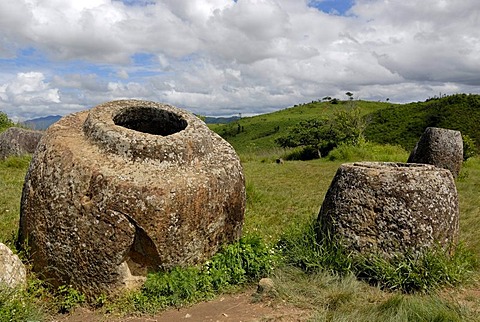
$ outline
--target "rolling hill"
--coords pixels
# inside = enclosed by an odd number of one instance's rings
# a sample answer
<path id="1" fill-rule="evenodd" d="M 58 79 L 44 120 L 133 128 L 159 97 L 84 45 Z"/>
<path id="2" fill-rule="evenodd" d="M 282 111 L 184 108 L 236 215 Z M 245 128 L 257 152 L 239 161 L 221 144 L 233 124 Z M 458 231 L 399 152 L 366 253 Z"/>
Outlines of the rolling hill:
<path id="1" fill-rule="evenodd" d="M 339 101 L 337 105 L 330 102 L 314 102 L 306 104 L 298 105 L 275 112 L 251 117 L 247 117 L 228 124 L 211 125 L 211 128 L 231 143 L 234 148 L 240 153 L 259 153 L 276 148 L 275 139 L 288 133 L 291 128 L 303 120 L 329 117 L 336 111 L 357 106 L 366 119 L 368 124 L 365 132 L 366 140 L 382 144 L 400 145 L 407 150 L 411 150 L 414 146 L 426 127 L 439 127 L 458 130 L 474 139 L 478 148 L 480 141 L 480 95 L 464 94 L 456 94 L 440 98 L 429 99 L 424 102 L 418 102 L 406 104 L 395 104 L 384 102 L 358 101 Z"/>

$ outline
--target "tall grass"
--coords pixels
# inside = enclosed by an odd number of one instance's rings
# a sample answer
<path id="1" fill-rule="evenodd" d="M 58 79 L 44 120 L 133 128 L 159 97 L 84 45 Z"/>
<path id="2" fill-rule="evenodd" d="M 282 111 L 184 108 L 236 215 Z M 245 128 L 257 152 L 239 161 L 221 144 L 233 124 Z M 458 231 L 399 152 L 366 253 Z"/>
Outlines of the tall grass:
<path id="1" fill-rule="evenodd" d="M 393 145 L 382 145 L 369 142 L 368 142 L 355 146 L 343 144 L 335 148 L 328 154 L 327 159 L 331 161 L 337 161 L 350 162 L 362 160 L 363 161 L 399 162 L 406 162 L 409 154 L 402 147 Z"/>
<path id="2" fill-rule="evenodd" d="M 301 270 L 290 267 L 278 272 L 274 278 L 281 298 L 310 313 L 307 319 L 308 321 L 351 322 L 405 322 L 442 321 L 446 322 L 479 321 L 478 316 L 472 311 L 454 301 L 443 299 L 438 294 L 420 295 L 408 295 L 381 291 L 379 288 L 371 287 L 359 281 L 352 275 L 347 275 L 342 277 L 321 271 L 308 274 Z"/>
<path id="3" fill-rule="evenodd" d="M 20 206 L 20 197 L 27 168 L 31 158 L 28 155 L 23 157 L 10 157 L 0 162 L 0 242 L 13 247 L 13 242 L 17 235 Z"/>
<path id="4" fill-rule="evenodd" d="M 457 285 L 468 280 L 471 276 L 474 270 L 478 268 L 477 261 L 471 251 L 460 245 L 456 249 L 453 256 L 441 248 L 427 250 L 421 253 L 394 255 L 388 259 L 378 254 L 362 255 L 349 253 L 331 238 L 325 238 L 321 240 L 317 237 L 317 222 L 315 217 L 301 225 L 296 224 L 286 231 L 279 243 L 286 264 L 301 268 L 305 273 L 323 271 L 342 276 L 353 274 L 359 279 L 386 290 L 408 293 L 422 292 L 429 293 L 443 287 Z"/>

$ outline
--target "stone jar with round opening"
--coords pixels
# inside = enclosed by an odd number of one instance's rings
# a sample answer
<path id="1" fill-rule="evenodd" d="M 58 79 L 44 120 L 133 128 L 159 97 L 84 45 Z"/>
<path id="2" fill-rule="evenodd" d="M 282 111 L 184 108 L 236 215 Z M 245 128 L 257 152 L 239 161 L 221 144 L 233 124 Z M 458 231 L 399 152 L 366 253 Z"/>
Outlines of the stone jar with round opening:
<path id="1" fill-rule="evenodd" d="M 90 296 L 106 293 L 141 282 L 149 271 L 170 268 L 174 266 L 200 263 L 213 255 L 221 245 L 237 240 L 241 235 L 245 205 L 245 188 L 243 171 L 238 156 L 230 145 L 206 126 L 203 122 L 188 112 L 169 105 L 137 100 L 123 100 L 105 103 L 90 110 L 68 115 L 50 127 L 43 137 L 33 158 L 25 180 L 22 197 L 19 236 L 19 244 L 29 248 L 34 270 L 55 285 L 70 284 Z"/>
<path id="2" fill-rule="evenodd" d="M 318 217 L 318 238 L 334 238 L 350 251 L 365 254 L 374 253 L 388 257 L 394 254 L 405 254 L 439 246 L 449 250 L 458 241 L 459 217 L 458 198 L 454 180 L 450 171 L 430 165 L 402 163 L 378 162 L 360 162 L 341 165 L 336 174 L 327 192 Z"/>

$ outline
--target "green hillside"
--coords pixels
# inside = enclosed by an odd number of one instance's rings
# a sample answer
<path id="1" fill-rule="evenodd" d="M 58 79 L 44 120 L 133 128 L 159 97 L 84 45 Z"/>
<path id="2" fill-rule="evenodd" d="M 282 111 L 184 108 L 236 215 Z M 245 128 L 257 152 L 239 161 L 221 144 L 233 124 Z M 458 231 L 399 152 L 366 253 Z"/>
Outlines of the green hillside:
<path id="1" fill-rule="evenodd" d="M 302 120 L 328 118 L 336 111 L 350 109 L 354 106 L 358 107 L 366 119 L 368 124 L 365 132 L 366 140 L 383 144 L 400 145 L 408 151 L 412 149 L 424 131 L 426 127 L 439 127 L 458 130 L 474 139 L 478 146 L 480 140 L 480 95 L 456 94 L 448 97 L 430 99 L 426 101 L 406 104 L 394 104 L 383 102 L 359 101 L 339 101 L 337 105 L 330 102 L 313 102 L 288 108 L 272 113 L 243 118 L 230 124 L 211 125 L 211 128 L 231 143 L 238 153 L 243 154 L 247 153 L 258 154 L 278 149 L 274 139 L 287 134 L 291 128 Z"/>
<path id="2" fill-rule="evenodd" d="M 380 102 L 358 101 L 338 101 L 338 105 L 330 102 L 314 102 L 306 104 L 298 105 L 275 112 L 251 117 L 246 117 L 234 122 L 228 124 L 214 125 L 210 125 L 210 127 L 233 145 L 237 152 L 241 154 L 248 153 L 265 153 L 266 151 L 278 148 L 274 141 L 277 138 L 286 135 L 290 129 L 301 121 L 317 118 L 323 118 L 328 117 L 336 111 L 341 110 L 351 109 L 353 105 L 359 108 L 363 115 L 367 115 L 374 112 L 393 107 L 398 106 L 390 103 Z"/>
<path id="3" fill-rule="evenodd" d="M 455 94 L 455 95 L 433 99 L 418 103 L 412 103 L 398 106 L 374 112 L 368 116 L 370 121 L 365 134 L 368 139 L 375 142 L 401 145 L 408 150 L 412 149 L 424 131 L 426 127 L 437 127 L 458 130 L 474 139 L 477 145 L 480 143 L 480 95 Z"/>

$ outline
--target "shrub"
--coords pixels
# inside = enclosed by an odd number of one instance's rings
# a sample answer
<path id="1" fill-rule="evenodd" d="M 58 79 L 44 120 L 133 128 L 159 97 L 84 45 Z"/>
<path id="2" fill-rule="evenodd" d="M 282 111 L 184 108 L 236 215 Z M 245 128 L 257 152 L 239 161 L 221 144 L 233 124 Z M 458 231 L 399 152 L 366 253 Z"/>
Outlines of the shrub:
<path id="1" fill-rule="evenodd" d="M 58 302 L 59 309 L 57 310 L 61 313 L 67 313 L 76 307 L 84 303 L 85 301 L 85 296 L 70 285 L 63 285 L 57 288 L 56 298 Z"/>
<path id="2" fill-rule="evenodd" d="M 463 160 L 465 161 L 474 156 L 477 155 L 477 150 L 475 142 L 471 137 L 465 134 L 463 136 L 462 134 L 463 144 Z"/>
<path id="3" fill-rule="evenodd" d="M 284 159 L 289 161 L 296 160 L 305 161 L 310 160 L 317 159 L 320 157 L 319 152 L 320 151 L 312 147 L 308 146 L 309 147 L 305 147 L 297 149 L 296 149 L 289 153 L 284 157 Z"/>
<path id="4" fill-rule="evenodd" d="M 342 161 L 346 162 L 359 161 L 370 161 L 393 162 L 404 162 L 408 159 L 408 154 L 402 147 L 394 145 L 382 145 L 369 142 L 367 142 L 355 146 L 343 144 L 334 149 L 328 154 L 327 159 L 331 161 Z"/>
<path id="5" fill-rule="evenodd" d="M 6 113 L 0 111 L 0 132 L 2 132 L 10 127 L 14 126 L 14 124 L 8 117 Z"/>

